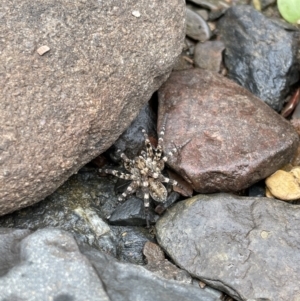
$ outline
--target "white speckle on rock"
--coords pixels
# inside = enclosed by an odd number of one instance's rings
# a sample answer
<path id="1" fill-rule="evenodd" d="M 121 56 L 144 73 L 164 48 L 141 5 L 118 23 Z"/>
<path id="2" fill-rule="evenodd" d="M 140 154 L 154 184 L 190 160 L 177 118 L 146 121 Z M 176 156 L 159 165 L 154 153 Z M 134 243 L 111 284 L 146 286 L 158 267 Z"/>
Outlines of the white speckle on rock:
<path id="1" fill-rule="evenodd" d="M 40 47 L 37 49 L 38 54 L 41 56 L 48 52 L 50 49 L 47 45 L 44 45 Z"/>
<path id="2" fill-rule="evenodd" d="M 138 18 L 142 15 L 141 14 L 139 11 L 132 11 L 132 15 Z"/>

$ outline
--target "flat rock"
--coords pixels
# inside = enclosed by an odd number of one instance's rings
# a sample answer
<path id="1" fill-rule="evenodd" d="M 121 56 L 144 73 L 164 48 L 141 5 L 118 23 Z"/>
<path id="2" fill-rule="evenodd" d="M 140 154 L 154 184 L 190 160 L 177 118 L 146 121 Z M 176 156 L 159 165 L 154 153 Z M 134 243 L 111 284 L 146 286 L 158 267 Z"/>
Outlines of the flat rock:
<path id="1" fill-rule="evenodd" d="M 168 164 L 191 184 L 196 191 L 206 193 L 221 191 L 239 191 L 268 176 L 289 162 L 298 147 L 298 135 L 290 123 L 275 112 L 268 106 L 244 88 L 216 73 L 196 68 L 191 70 L 173 72 L 168 80 L 159 90 L 159 105 L 160 127 L 162 122 L 162 116 L 168 115 L 164 140 L 164 147 L 165 153 L 175 149 L 174 155 L 168 159 Z"/>
<path id="2" fill-rule="evenodd" d="M 298 80 L 297 61 L 297 41 L 292 31 L 287 31 L 274 23 L 251 6 L 242 5 L 229 8 L 218 24 L 219 31 L 226 48 L 224 57 L 224 61 L 228 71 L 228 77 L 232 79 L 250 91 L 277 111 L 281 110 L 290 87 Z"/>
<path id="3" fill-rule="evenodd" d="M 227 293 L 237 300 L 270 300 L 274 301 L 299 300 L 300 296 L 299 282 L 300 278 L 300 243 L 299 230 L 300 206 L 266 198 L 239 197 L 223 193 L 210 195 L 199 195 L 179 203 L 170 209 L 156 224 L 158 242 L 177 265 L 187 271 L 193 276 L 214 287 Z"/>
<path id="4" fill-rule="evenodd" d="M 41 0 L 37 2 L 11 0 L 3 0 L 0 27 L 1 36 L 0 69 L 0 215 L 28 206 L 42 199 L 51 193 L 82 166 L 108 148 L 129 125 L 152 94 L 167 78 L 182 49 L 185 27 L 185 4 L 183 0 L 150 3 L 145 0 L 138 1 L 126 0 L 115 5 L 115 1 L 83 1 Z"/>

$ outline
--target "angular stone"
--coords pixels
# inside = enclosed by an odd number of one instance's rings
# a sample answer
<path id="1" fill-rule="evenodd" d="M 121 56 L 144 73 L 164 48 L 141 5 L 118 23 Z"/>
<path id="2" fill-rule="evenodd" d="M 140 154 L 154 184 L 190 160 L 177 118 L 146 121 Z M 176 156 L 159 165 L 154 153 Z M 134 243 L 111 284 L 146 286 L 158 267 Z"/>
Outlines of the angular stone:
<path id="1" fill-rule="evenodd" d="M 164 149 L 166 153 L 175 148 L 174 156 L 169 158 L 169 165 L 188 181 L 196 191 L 204 193 L 220 191 L 239 191 L 268 176 L 289 162 L 297 148 L 298 142 L 298 135 L 291 124 L 244 88 L 216 73 L 196 68 L 192 70 L 173 72 L 169 79 L 159 90 L 159 116 L 168 115 L 164 140 Z M 160 116 L 160 127 L 162 121 Z"/>
<path id="2" fill-rule="evenodd" d="M 300 296 L 299 282 L 300 278 L 300 255 L 299 251 L 300 243 L 299 228 L 300 206 L 266 198 L 260 198 L 240 197 L 223 193 L 211 195 L 199 195 L 179 203 L 170 209 L 156 224 L 157 238 L 159 243 L 178 266 L 186 270 L 193 276 L 212 286 L 229 294 L 236 300 L 269 300 L 276 301 L 299 300 Z"/>
<path id="3" fill-rule="evenodd" d="M 289 171 L 279 170 L 267 178 L 265 181 L 270 193 L 275 197 L 282 200 L 291 201 L 295 200 L 300 199 L 300 167 L 295 167 Z"/>
<path id="4" fill-rule="evenodd" d="M 150 3 L 146 0 L 137 1 L 125 0 L 116 5 L 115 1 L 48 0 L 32 1 L 2 0 L 1 5 L 1 15 L 0 30 L 1 34 L 0 73 L 0 215 L 28 206 L 42 199 L 51 193 L 82 166 L 109 147 L 129 125 L 154 92 L 167 78 L 182 49 L 185 27 L 185 4 L 183 0 Z M 46 44 L 51 50 L 41 56 L 35 51 Z M 131 14 L 136 11 L 140 12 L 140 18 Z"/>
<path id="5" fill-rule="evenodd" d="M 53 229 L 40 230 L 30 235 L 23 233 L 24 236 L 29 235 L 18 241 L 14 239 L 16 235 L 20 235 L 20 230 L 14 230 L 8 229 L 9 232 L 2 233 L 7 230 L 0 230 L 0 250 L 5 248 L 7 252 L 3 254 L 4 258 L 8 258 L 12 255 L 8 251 L 16 252 L 15 256 L 20 258 L 11 264 L 11 267 L 7 273 L 0 278 L 0 300 L 26 300 L 30 301 L 45 300 L 97 300 L 102 301 L 109 300 L 101 281 L 91 264 L 88 261 L 80 252 L 76 243 L 70 234 L 61 230 Z M 2 240 L 3 235 L 7 236 L 9 234 L 13 236 L 11 240 L 8 239 Z"/>
<path id="6" fill-rule="evenodd" d="M 251 6 L 242 5 L 229 8 L 218 24 L 218 28 L 222 39 L 226 47 L 224 59 L 225 64 L 228 70 L 228 77 L 232 79 L 250 91 L 277 111 L 280 111 L 291 86 L 298 80 L 297 59 L 297 40 L 292 31 L 287 31 L 277 25 L 263 15 Z"/>

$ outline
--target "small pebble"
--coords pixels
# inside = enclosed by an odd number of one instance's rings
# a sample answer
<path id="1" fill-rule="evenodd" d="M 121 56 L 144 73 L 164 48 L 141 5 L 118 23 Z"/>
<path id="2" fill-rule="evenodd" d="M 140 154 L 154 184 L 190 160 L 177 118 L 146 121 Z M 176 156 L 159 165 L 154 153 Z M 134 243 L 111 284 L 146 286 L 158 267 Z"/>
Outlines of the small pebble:
<path id="1" fill-rule="evenodd" d="M 41 56 L 48 52 L 49 50 L 50 52 L 50 48 L 46 45 L 44 45 L 40 47 L 37 49 L 38 54 Z"/>

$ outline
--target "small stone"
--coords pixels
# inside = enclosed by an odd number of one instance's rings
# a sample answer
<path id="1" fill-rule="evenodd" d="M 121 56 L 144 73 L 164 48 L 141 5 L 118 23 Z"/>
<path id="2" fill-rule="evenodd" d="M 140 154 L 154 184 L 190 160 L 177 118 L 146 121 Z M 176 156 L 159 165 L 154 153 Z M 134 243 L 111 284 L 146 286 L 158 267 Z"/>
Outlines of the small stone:
<path id="1" fill-rule="evenodd" d="M 224 43 L 221 41 L 207 41 L 204 43 L 200 43 L 202 42 L 197 43 L 197 44 L 195 48 L 194 58 L 195 66 L 199 67 L 203 69 L 207 69 L 212 71 L 219 72 L 220 70 L 221 65 L 222 61 L 222 53 L 225 48 Z"/>
<path id="2" fill-rule="evenodd" d="M 142 15 L 141 14 L 139 11 L 132 11 L 132 15 L 138 18 Z"/>
<path id="3" fill-rule="evenodd" d="M 300 167 L 296 167 L 289 172 L 283 170 L 279 170 L 266 179 L 266 184 L 269 190 L 273 196 L 277 198 L 282 200 L 289 201 L 296 200 L 300 198 Z"/>
<path id="4" fill-rule="evenodd" d="M 40 47 L 37 49 L 38 54 L 41 56 L 48 52 L 49 50 L 50 52 L 50 47 L 46 46 L 48 45 L 44 45 Z"/>
<path id="5" fill-rule="evenodd" d="M 196 40 L 203 42 L 209 40 L 211 36 L 211 31 L 206 21 L 199 15 L 190 9 L 186 7 L 186 35 Z"/>

